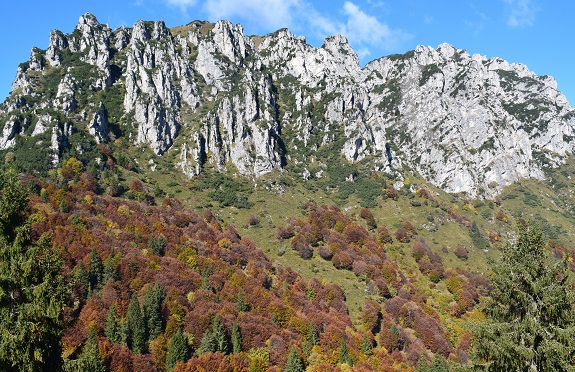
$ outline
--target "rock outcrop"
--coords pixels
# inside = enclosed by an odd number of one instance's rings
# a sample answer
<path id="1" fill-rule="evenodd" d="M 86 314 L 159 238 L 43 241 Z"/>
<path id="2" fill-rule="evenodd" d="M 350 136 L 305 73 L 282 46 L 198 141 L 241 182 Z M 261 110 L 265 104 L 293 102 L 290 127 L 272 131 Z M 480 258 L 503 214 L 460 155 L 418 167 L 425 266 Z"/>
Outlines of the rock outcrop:
<path id="1" fill-rule="evenodd" d="M 405 54 L 382 57 L 361 68 L 357 56 L 343 36 L 328 37 L 320 48 L 314 48 L 284 29 L 262 37 L 244 35 L 242 27 L 225 21 L 215 23 L 195 22 L 168 30 L 163 22 L 138 22 L 131 28 L 112 29 L 99 23 L 92 14 L 82 15 L 72 35 L 53 30 L 47 50 L 33 49 L 29 61 L 19 65 L 11 94 L 0 110 L 0 151 L 16 146 L 16 136 L 32 136 L 50 131 L 55 158 L 69 143 L 68 136 L 83 128 L 99 142 L 107 141 L 114 125 L 136 145 L 149 146 L 158 157 L 169 151 L 179 151 L 178 167 L 189 176 L 198 175 L 208 162 L 218 170 L 233 164 L 241 174 L 254 178 L 294 162 L 306 177 L 321 177 L 322 170 L 311 173 L 307 164 L 323 165 L 319 151 L 328 145 L 348 161 L 357 162 L 367 158 L 373 170 L 389 169 L 388 151 L 392 158 L 391 167 L 409 167 L 448 192 L 464 192 L 472 196 L 493 196 L 504 186 L 524 177 L 544 178 L 544 166 L 558 166 L 573 149 L 575 113 L 550 76 L 537 76 L 523 65 L 469 54 L 445 43 L 436 48 L 421 46 Z M 108 111 L 119 112 L 110 120 Z"/>

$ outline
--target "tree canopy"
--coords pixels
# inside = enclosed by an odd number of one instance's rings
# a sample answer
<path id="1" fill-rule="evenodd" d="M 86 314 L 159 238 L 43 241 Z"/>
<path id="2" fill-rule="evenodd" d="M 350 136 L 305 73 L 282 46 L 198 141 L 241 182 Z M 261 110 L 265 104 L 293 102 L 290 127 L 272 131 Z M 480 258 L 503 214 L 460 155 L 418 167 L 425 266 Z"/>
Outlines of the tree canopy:
<path id="1" fill-rule="evenodd" d="M 520 223 L 517 228 L 518 236 L 515 243 L 506 245 L 503 249 L 501 260 L 493 264 L 492 290 L 490 298 L 484 306 L 484 311 L 488 321 L 477 326 L 475 334 L 475 343 L 477 363 L 488 370 L 499 371 L 510 370 L 514 371 L 529 370 L 539 371 L 566 370 L 572 369 L 575 361 L 575 321 L 573 314 L 575 295 L 568 273 L 568 257 L 558 262 L 550 262 L 546 253 L 544 236 L 540 228 L 534 224 Z"/>
<path id="2" fill-rule="evenodd" d="M 12 172 L 0 173 L 0 361 L 0 369 L 4 371 L 17 370 L 57 370 L 61 364 L 61 338 L 64 326 L 62 316 L 66 294 L 66 289 L 61 271 L 64 265 L 58 252 L 51 248 L 49 235 L 44 235 L 36 242 L 32 241 L 30 235 L 30 222 L 26 220 L 27 192 Z"/>

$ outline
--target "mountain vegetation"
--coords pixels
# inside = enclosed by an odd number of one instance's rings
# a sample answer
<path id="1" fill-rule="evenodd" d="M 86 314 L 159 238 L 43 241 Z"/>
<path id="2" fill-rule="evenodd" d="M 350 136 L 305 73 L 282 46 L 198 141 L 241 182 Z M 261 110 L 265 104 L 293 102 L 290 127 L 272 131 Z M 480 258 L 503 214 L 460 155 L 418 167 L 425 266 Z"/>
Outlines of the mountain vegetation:
<path id="1" fill-rule="evenodd" d="M 573 367 L 573 278 L 575 247 L 575 162 L 572 156 L 574 112 L 549 77 L 537 77 L 524 66 L 467 54 L 446 44 L 380 58 L 362 69 L 344 37 L 334 36 L 316 50 L 284 29 L 264 37 L 244 35 L 239 24 L 198 22 L 169 29 L 161 22 L 139 22 L 132 28 L 113 31 L 86 13 L 71 34 L 53 31 L 48 50 L 33 49 L 30 61 L 20 64 L 11 96 L 0 106 L 0 298 L 0 370 L 186 371 L 328 371 L 567 370 Z"/>

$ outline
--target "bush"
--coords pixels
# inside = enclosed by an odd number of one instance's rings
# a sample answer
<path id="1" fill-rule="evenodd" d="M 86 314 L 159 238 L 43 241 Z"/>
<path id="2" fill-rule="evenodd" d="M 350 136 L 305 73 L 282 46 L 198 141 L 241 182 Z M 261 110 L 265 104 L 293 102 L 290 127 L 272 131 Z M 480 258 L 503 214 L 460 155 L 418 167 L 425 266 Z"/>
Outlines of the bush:
<path id="1" fill-rule="evenodd" d="M 324 246 L 319 246 L 317 249 L 317 253 L 324 259 L 329 261 L 330 260 L 332 259 L 333 255 L 333 253 L 328 247 Z"/>
<path id="2" fill-rule="evenodd" d="M 468 258 L 468 252 L 466 248 L 460 245 L 460 246 L 457 247 L 454 252 L 456 256 L 457 257 L 462 260 L 467 260 Z"/>
<path id="3" fill-rule="evenodd" d="M 410 242 L 410 238 L 405 228 L 404 227 L 400 227 L 396 232 L 396 238 L 399 242 L 404 243 L 408 243 Z"/>

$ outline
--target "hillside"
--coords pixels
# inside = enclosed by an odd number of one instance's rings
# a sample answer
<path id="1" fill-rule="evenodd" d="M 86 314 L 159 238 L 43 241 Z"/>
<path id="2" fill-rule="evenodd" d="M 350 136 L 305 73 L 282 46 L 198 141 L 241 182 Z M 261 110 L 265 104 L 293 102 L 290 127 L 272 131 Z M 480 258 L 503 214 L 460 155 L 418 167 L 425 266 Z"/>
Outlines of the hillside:
<path id="1" fill-rule="evenodd" d="M 60 256 L 67 292 L 63 309 L 61 349 L 65 370 L 172 370 L 279 371 L 298 362 L 309 371 L 426 370 L 464 369 L 473 367 L 473 328 L 486 320 L 482 305 L 489 301 L 492 262 L 500 262 L 503 246 L 517 240 L 516 226 L 530 220 L 542 228 L 550 262 L 575 255 L 575 160 L 573 156 L 575 113 L 550 76 L 539 77 L 523 66 L 467 53 L 446 44 L 379 58 L 362 68 L 343 36 L 329 37 L 321 48 L 314 48 L 284 29 L 265 36 L 245 36 L 240 24 L 197 22 L 169 29 L 161 22 L 138 22 L 131 28 L 112 30 L 85 13 L 72 33 L 52 31 L 48 50 L 33 49 L 29 61 L 20 64 L 11 95 L 0 107 L 2 178 L 15 174 L 30 194 L 26 214 L 31 241 Z"/>

